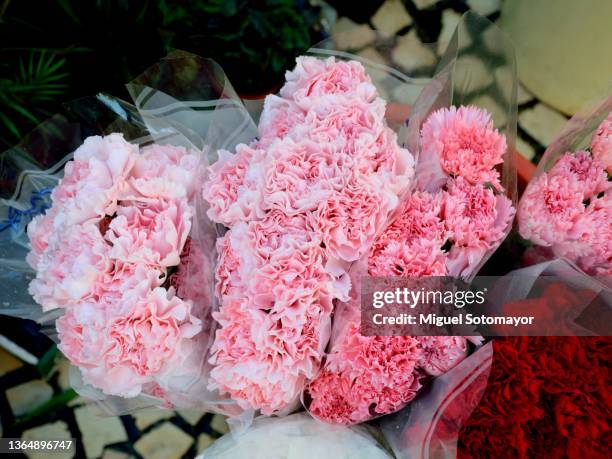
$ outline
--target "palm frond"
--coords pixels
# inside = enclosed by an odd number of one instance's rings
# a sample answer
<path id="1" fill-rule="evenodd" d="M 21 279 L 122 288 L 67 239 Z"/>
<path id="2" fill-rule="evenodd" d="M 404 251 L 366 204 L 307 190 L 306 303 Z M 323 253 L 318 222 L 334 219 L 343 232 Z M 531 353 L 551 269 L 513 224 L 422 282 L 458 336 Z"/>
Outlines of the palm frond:
<path id="1" fill-rule="evenodd" d="M 53 100 L 64 93 L 68 87 L 65 81 L 69 74 L 63 70 L 67 61 L 50 50 L 31 50 L 26 54 L 18 54 L 14 65 L 15 73 L 11 78 L 0 78 L 0 128 L 10 133 L 16 142 L 26 132 L 42 121 L 40 117 L 45 115 L 44 104 Z"/>

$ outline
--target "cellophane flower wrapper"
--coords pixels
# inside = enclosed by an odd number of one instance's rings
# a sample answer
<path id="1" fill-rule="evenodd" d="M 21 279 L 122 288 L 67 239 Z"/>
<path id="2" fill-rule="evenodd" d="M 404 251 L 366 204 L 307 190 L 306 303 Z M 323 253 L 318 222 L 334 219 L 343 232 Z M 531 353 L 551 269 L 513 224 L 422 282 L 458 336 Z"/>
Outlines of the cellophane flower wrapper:
<path id="1" fill-rule="evenodd" d="M 536 325 L 517 326 L 513 332 L 515 336 L 609 336 L 612 304 L 612 290 L 598 278 L 588 275 L 574 264 L 559 258 L 552 259 L 514 270 L 499 278 L 490 293 L 488 305 L 491 309 L 492 314 L 510 316 L 533 315 L 537 321 Z"/>
<path id="2" fill-rule="evenodd" d="M 509 233 L 514 215 L 515 191 L 514 141 L 516 133 L 516 72 L 512 47 L 493 24 L 481 17 L 468 13 L 463 17 L 434 74 L 424 86 L 411 110 L 407 128 L 402 134 L 404 142 L 417 159 L 415 180 L 370 252 L 349 270 L 353 288 L 349 301 L 336 305 L 329 351 L 325 365 L 315 380 L 310 383 L 304 397 L 305 405 L 313 416 L 330 423 L 355 424 L 400 410 L 413 400 L 431 377 L 438 377 L 465 358 L 472 344 L 479 345 L 483 339 L 476 337 L 428 337 L 360 336 L 360 279 L 366 276 L 446 276 L 459 277 L 469 281 Z M 456 176 L 442 170 L 440 154 L 427 147 L 439 137 L 426 138 L 423 127 L 442 110 L 461 105 L 472 105 L 450 110 L 450 114 L 473 122 L 475 118 L 482 129 L 464 142 L 470 145 L 484 143 L 483 153 L 494 148 L 498 156 L 492 161 L 489 157 L 479 158 L 480 150 L 462 151 L 466 163 L 482 167 L 460 169 Z M 441 208 L 451 209 L 452 202 L 459 201 L 454 209 L 462 209 L 461 201 L 472 195 L 475 202 L 483 198 L 492 214 L 482 217 L 476 215 L 482 208 L 474 209 L 476 214 L 458 217 L 455 221 L 478 220 L 460 231 L 449 232 L 451 211 L 444 214 L 448 222 L 440 221 Z M 449 253 L 442 253 L 439 248 L 459 233 L 464 232 L 463 241 L 455 237 Z M 488 218 L 491 227 L 473 235 L 472 228 Z M 444 128 L 461 132 L 461 118 L 457 128 L 447 123 Z M 480 245 L 471 246 L 470 239 L 478 240 Z M 480 174 L 474 178 L 473 170 Z"/>
<path id="3" fill-rule="evenodd" d="M 435 77 L 422 91 L 411 112 L 407 136 L 408 147 L 418 158 L 416 169 L 417 182 L 416 189 L 433 193 L 444 186 L 449 177 L 462 178 L 469 183 L 482 184 L 493 191 L 496 196 L 499 215 L 504 215 L 505 227 L 496 244 L 487 250 L 468 257 L 467 265 L 461 263 L 449 270 L 448 275 L 468 280 L 475 275 L 510 232 L 517 200 L 516 187 L 516 154 L 515 149 L 517 122 L 517 105 L 516 98 L 518 79 L 513 45 L 497 26 L 481 16 L 468 12 L 462 17 L 448 46 L 438 65 Z M 469 130 L 464 138 L 446 139 L 441 142 L 484 142 L 486 146 L 482 152 L 465 147 L 465 152 L 459 148 L 456 157 L 441 158 L 438 142 L 446 129 L 454 130 L 451 123 L 466 123 L 484 116 L 492 123 L 485 133 L 474 133 L 474 138 L 469 138 Z M 472 165 L 474 159 L 481 160 L 484 167 L 477 168 Z M 501 155 L 493 155 L 486 150 L 500 151 Z M 424 130 L 428 123 L 434 126 Z M 435 117 L 446 110 L 444 116 Z M 501 211 L 501 207 L 506 207 L 508 211 Z M 441 167 L 444 158 L 446 166 Z M 503 200 L 504 195 L 509 201 Z"/>
<path id="4" fill-rule="evenodd" d="M 298 413 L 280 418 L 259 418 L 245 431 L 240 434 L 228 433 L 204 450 L 198 459 L 260 459 L 277 458 L 306 459 L 310 458 L 329 459 L 387 459 L 392 457 L 390 453 L 381 447 L 364 427 L 330 426 L 319 422 L 304 413 Z"/>
<path id="5" fill-rule="evenodd" d="M 519 203 L 517 217 L 519 234 L 533 244 L 524 254 L 523 263 L 530 264 L 549 259 L 561 258 L 612 287 L 612 182 L 610 178 L 612 173 L 612 94 L 578 112 L 568 121 L 557 137 L 547 148 Z"/>
<path id="6" fill-rule="evenodd" d="M 424 459 L 428 458 L 449 459 L 457 457 L 457 442 L 460 429 L 477 405 L 484 394 L 493 359 L 493 343 L 487 343 L 445 374 L 434 379 L 426 396 L 417 398 L 405 409 L 397 413 L 384 417 L 377 421 L 386 440 L 397 458 L 405 458 Z"/>
<path id="7" fill-rule="evenodd" d="M 205 115 L 190 123 L 197 110 L 174 98 L 177 87 L 188 86 L 188 79 L 209 78 L 208 86 L 197 84 L 200 91 L 197 98 L 213 107 L 223 97 L 224 77 L 214 63 L 178 52 L 160 62 L 129 85 L 136 106 L 105 94 L 67 104 L 64 114 L 55 116 L 42 124 L 19 144 L 2 155 L 0 172 L 3 182 L 0 216 L 0 277 L 4 286 L 1 313 L 36 320 L 75 365 L 70 369 L 71 384 L 81 395 L 98 402 L 106 413 L 120 414 L 148 407 L 185 408 L 219 412 L 230 415 L 238 413 L 233 402 L 206 390 L 207 356 L 215 326 L 212 320 L 215 254 L 214 250 L 215 226 L 198 212 L 197 198 L 206 159 L 204 136 L 209 125 Z M 92 293 L 71 277 L 75 272 L 64 273 L 48 286 L 37 274 L 47 249 L 42 215 L 61 213 L 64 199 L 72 199 L 71 181 L 87 186 L 104 176 L 104 169 L 99 164 L 106 160 L 112 174 L 128 174 L 130 188 L 122 189 L 117 207 L 108 210 L 107 217 L 96 217 L 92 227 L 78 224 L 79 212 L 64 213 L 62 231 L 79 233 L 82 240 L 106 237 L 111 243 L 100 245 L 101 254 L 111 250 L 121 261 L 122 273 L 145 272 L 152 263 L 160 263 L 158 279 L 149 278 L 151 290 L 146 299 L 164 319 L 150 329 L 161 333 L 158 339 L 142 334 L 132 348 L 127 340 L 128 355 L 106 370 L 98 363 L 112 357 L 112 349 L 89 364 L 82 363 L 99 347 L 103 349 L 102 334 L 89 344 L 83 337 L 106 320 L 99 315 L 107 313 L 101 302 L 93 298 L 86 304 L 71 296 L 82 290 L 84 298 Z M 156 231 L 168 231 L 166 242 L 134 242 L 128 246 L 130 214 L 160 205 L 185 220 L 174 229 L 159 229 L 172 223 L 170 213 L 156 224 Z M 96 202 L 106 191 L 92 188 L 74 192 L 76 209 L 83 214 L 96 210 Z M 121 336 L 121 327 L 130 327 L 128 312 L 113 312 L 113 336 Z M 75 245 L 74 251 L 79 261 L 72 266 L 85 266 L 97 256 Z M 136 294 L 142 284 L 129 284 L 116 291 L 121 295 Z M 59 288 L 65 288 L 70 308 L 56 301 Z M 179 341 L 164 335 L 164 323 L 177 332 Z M 143 372 L 132 370 L 138 359 L 145 359 L 147 367 Z M 80 281 L 91 278 L 91 271 L 81 271 Z M 66 165 L 70 168 L 70 178 L 62 182 Z M 28 288 L 45 307 L 40 307 L 28 293 Z M 171 233 L 178 230 L 175 249 Z M 87 167 L 98 167 L 89 176 Z M 146 346 L 168 345 L 157 350 Z M 51 239 L 59 231 L 50 228 Z M 128 304 L 139 304 L 136 296 Z M 146 329 L 134 333 L 147 333 Z"/>

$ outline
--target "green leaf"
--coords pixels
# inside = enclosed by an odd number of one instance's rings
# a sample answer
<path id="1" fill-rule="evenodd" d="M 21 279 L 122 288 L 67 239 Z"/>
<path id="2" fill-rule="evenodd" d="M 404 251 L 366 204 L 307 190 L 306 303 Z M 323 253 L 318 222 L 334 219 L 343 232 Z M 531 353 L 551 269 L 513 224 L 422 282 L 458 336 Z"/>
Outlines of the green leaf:
<path id="1" fill-rule="evenodd" d="M 31 420 L 57 410 L 59 408 L 67 405 L 72 400 L 79 395 L 72 389 L 69 389 L 54 397 L 37 407 L 30 412 L 15 418 L 15 426 L 17 426 L 26 423 Z"/>
<path id="2" fill-rule="evenodd" d="M 53 344 L 45 353 L 39 360 L 36 367 L 41 376 L 45 377 L 49 375 L 54 368 L 56 359 L 59 354 L 59 351 L 56 344 Z"/>

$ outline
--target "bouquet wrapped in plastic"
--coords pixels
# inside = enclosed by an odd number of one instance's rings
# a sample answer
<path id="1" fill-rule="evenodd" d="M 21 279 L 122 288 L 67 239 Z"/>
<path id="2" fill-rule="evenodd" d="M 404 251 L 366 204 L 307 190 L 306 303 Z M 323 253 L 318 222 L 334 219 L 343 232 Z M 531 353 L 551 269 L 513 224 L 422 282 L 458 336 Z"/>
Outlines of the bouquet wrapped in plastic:
<path id="1" fill-rule="evenodd" d="M 565 259 L 590 275 L 601 277 L 609 285 L 612 272 L 612 183 L 609 176 L 612 172 L 612 95 L 594 107 L 577 114 L 569 121 L 557 138 L 547 149 L 521 199 L 518 208 L 518 222 L 520 235 L 537 246 L 528 250 L 526 258 L 534 260 L 557 257 Z"/>
<path id="2" fill-rule="evenodd" d="M 398 145 L 395 133 L 385 123 L 385 102 L 377 96 L 376 89 L 359 62 L 299 57 L 295 70 L 287 74 L 287 82 L 278 96 L 267 96 L 259 125 L 259 137 L 248 144 L 237 145 L 235 155 L 221 150 L 204 187 L 204 197 L 210 206 L 208 216 L 230 228 L 218 241 L 217 290 L 220 308 L 214 317 L 221 324 L 213 345 L 211 387 L 229 395 L 246 409 L 260 409 L 264 415 L 295 409 L 306 382 L 315 376 L 321 363 L 330 333 L 332 312 L 336 301 L 347 300 L 350 286 L 347 270 L 351 263 L 365 254 L 411 184 L 414 166 L 412 154 Z"/>
<path id="3" fill-rule="evenodd" d="M 505 109 L 506 117 L 497 130 L 489 112 L 469 103 L 485 94 L 497 94 L 498 87 L 487 87 L 472 77 L 464 66 L 473 65 L 473 56 L 469 59 L 459 52 L 463 38 L 457 32 L 440 64 L 441 68 L 434 79 L 425 87 L 413 108 L 408 127 L 408 147 L 418 156 L 415 187 L 405 198 L 362 262 L 352 268 L 355 283 L 360 276 L 401 276 L 405 277 L 448 276 L 469 280 L 509 233 L 514 215 L 514 195 L 515 171 L 512 145 L 515 134 L 515 87 L 505 88 L 506 92 L 499 102 Z M 362 336 L 359 290 L 357 286 L 350 301 L 338 307 L 334 319 L 331 348 L 321 372 L 307 387 L 307 406 L 315 417 L 333 423 L 352 424 L 397 411 L 413 400 L 427 381 L 448 371 L 464 359 L 470 348 L 470 341 L 478 345 L 482 339 L 451 336 Z M 516 80 L 513 55 L 509 46 L 489 22 L 467 14 L 457 29 L 479 37 L 489 26 L 489 45 L 498 45 L 499 57 L 489 63 L 488 73 L 509 72 L 511 82 Z"/>
<path id="4" fill-rule="evenodd" d="M 119 413 L 146 406 L 210 409 L 236 415 L 234 404 L 207 390 L 207 355 L 215 326 L 210 317 L 213 307 L 215 226 L 197 211 L 203 169 L 208 161 L 204 147 L 205 124 L 197 132 L 163 114 L 170 108 L 191 119 L 194 109 L 159 89 L 175 92 L 176 70 L 190 68 L 207 72 L 219 71 L 214 63 L 191 56 L 174 54 L 130 84 L 138 105 L 146 89 L 149 100 L 161 104 L 156 110 L 138 108 L 106 94 L 70 105 L 66 115 L 53 117 L 22 141 L 20 145 L 2 154 L 1 174 L 8 191 L 0 202 L 0 274 L 6 295 L 1 312 L 39 321 L 77 371 L 71 372 L 71 382 L 82 395 L 104 403 L 110 411 Z M 205 86 L 196 96 L 216 104 L 228 91 L 222 87 L 214 91 Z"/>

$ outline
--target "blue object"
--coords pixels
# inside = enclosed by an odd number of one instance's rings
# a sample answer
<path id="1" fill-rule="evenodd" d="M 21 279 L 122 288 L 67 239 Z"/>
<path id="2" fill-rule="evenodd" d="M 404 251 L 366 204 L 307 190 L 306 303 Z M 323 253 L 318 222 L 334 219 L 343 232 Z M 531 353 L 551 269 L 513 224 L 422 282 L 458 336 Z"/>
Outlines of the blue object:
<path id="1" fill-rule="evenodd" d="M 42 213 L 46 210 L 50 208 L 50 206 L 47 201 L 46 196 L 51 194 L 52 188 L 45 188 L 33 191 L 30 200 L 30 208 L 23 211 L 13 207 L 8 207 L 8 219 L 0 222 L 0 233 L 10 228 L 18 230 L 20 225 L 26 218 L 28 223 L 35 216 Z"/>

